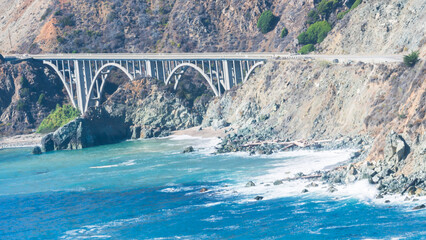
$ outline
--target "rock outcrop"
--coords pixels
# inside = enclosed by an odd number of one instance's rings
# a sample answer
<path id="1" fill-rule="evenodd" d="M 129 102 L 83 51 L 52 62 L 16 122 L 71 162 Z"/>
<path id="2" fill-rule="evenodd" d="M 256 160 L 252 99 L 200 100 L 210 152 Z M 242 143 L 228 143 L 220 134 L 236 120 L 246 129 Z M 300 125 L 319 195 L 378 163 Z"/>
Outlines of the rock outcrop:
<path id="1" fill-rule="evenodd" d="M 196 89 L 203 88 L 203 85 L 193 86 L 193 82 L 182 83 L 181 90 L 176 93 L 170 92 L 167 87 L 161 86 L 153 79 L 141 79 L 122 85 L 102 106 L 90 109 L 81 117 L 60 128 L 56 131 L 45 136 L 42 141 L 43 150 L 48 151 L 70 149 L 80 149 L 100 145 L 114 143 L 128 139 L 148 138 L 165 136 L 169 135 L 171 131 L 183 129 L 195 126 L 201 124 L 202 119 L 205 109 L 199 105 L 208 100 L 212 95 L 209 91 L 206 94 L 198 95 L 196 94 L 203 92 Z M 180 98 L 178 92 L 188 90 L 184 96 L 194 95 L 189 100 Z M 188 101 L 193 99 L 194 97 L 196 101 Z"/>
<path id="2" fill-rule="evenodd" d="M 66 102 L 66 98 L 63 92 L 63 87 L 60 79 L 45 66 L 38 62 L 34 61 L 25 61 L 12 64 L 8 62 L 0 64 L 0 136 L 5 136 L 28 133 L 32 132 L 41 122 L 57 105 Z"/>

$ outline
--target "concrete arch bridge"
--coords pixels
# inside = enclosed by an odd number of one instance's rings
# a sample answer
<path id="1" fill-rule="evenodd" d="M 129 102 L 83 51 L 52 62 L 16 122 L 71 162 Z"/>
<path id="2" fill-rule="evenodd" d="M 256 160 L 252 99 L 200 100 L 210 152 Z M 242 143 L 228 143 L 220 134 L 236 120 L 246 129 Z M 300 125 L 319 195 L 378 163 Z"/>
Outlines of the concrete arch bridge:
<path id="1" fill-rule="evenodd" d="M 220 96 L 226 91 L 238 84 L 246 82 L 256 69 L 263 65 L 268 59 L 277 57 L 277 54 L 265 53 L 199 53 L 195 54 L 191 53 L 177 53 L 175 54 L 57 54 L 29 55 L 13 56 L 18 59 L 28 59 L 30 58 L 42 61 L 54 70 L 60 78 L 64 86 L 73 106 L 79 109 L 81 113 L 85 113 L 90 106 L 99 105 L 104 91 L 105 82 L 111 70 L 115 68 L 121 71 L 132 81 L 137 78 L 144 77 L 151 77 L 156 78 L 162 81 L 166 84 L 174 84 L 174 88 L 176 89 L 181 78 L 187 69 L 193 69 L 199 73 L 208 84 L 216 96 Z M 279 58 L 296 58 L 296 56 L 286 55 L 280 55 Z"/>

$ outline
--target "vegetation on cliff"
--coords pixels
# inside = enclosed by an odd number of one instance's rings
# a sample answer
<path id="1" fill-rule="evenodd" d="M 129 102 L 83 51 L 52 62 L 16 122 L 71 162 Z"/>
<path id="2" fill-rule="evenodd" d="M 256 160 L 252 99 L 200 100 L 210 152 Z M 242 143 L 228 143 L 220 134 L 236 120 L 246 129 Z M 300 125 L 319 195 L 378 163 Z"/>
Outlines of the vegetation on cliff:
<path id="1" fill-rule="evenodd" d="M 413 67 L 419 60 L 419 52 L 417 51 L 413 51 L 415 52 L 411 52 L 409 55 L 405 55 L 403 60 L 405 64 L 409 67 Z"/>
<path id="2" fill-rule="evenodd" d="M 70 105 L 65 105 L 61 107 L 57 105 L 56 109 L 48 116 L 43 120 L 37 130 L 37 133 L 46 133 L 54 131 L 60 127 L 63 126 L 79 116 L 80 116 L 80 112 L 76 109 L 74 108 Z"/>
<path id="3" fill-rule="evenodd" d="M 273 11 L 268 10 L 266 11 L 264 11 L 259 18 L 257 24 L 257 26 L 263 34 L 265 34 L 273 30 L 278 22 L 279 20 L 280 19 L 271 12 Z"/>
<path id="4" fill-rule="evenodd" d="M 331 29 L 331 25 L 326 21 L 321 21 L 313 24 L 308 28 L 306 32 L 301 33 L 297 38 L 298 38 L 299 43 L 304 45 L 307 44 L 313 44 L 320 43 L 324 40 L 327 35 L 327 34 Z"/>
<path id="5" fill-rule="evenodd" d="M 315 51 L 315 48 L 313 44 L 309 44 L 304 46 L 298 51 L 298 53 L 303 54 L 307 54 L 313 51 Z"/>

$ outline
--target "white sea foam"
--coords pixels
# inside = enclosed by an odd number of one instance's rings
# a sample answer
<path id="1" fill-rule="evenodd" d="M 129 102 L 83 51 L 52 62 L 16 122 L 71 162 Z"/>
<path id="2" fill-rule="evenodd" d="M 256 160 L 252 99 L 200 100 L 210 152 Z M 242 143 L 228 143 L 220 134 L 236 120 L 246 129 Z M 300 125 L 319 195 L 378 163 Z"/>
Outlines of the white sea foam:
<path id="1" fill-rule="evenodd" d="M 269 156 L 259 156 L 262 158 L 277 159 L 270 164 L 271 168 L 264 174 L 257 176 L 250 177 L 244 176 L 235 184 L 225 187 L 218 187 L 214 190 L 223 197 L 231 197 L 237 195 L 241 197 L 235 202 L 239 203 L 245 203 L 255 201 L 254 196 L 262 196 L 264 201 L 265 200 L 294 196 L 318 197 L 319 196 L 327 197 L 332 196 L 339 200 L 354 198 L 370 204 L 403 205 L 412 206 L 426 203 L 426 197 L 416 197 L 417 202 L 407 201 L 403 201 L 407 196 L 395 195 L 386 196 L 382 199 L 376 199 L 378 192 L 375 185 L 369 184 L 368 180 L 363 180 L 344 185 L 333 185 L 338 191 L 332 193 L 328 192 L 329 184 L 317 181 L 318 187 L 308 187 L 312 180 L 303 180 L 285 181 L 280 185 L 273 185 L 274 181 L 291 177 L 300 172 L 305 174 L 309 174 L 319 170 L 328 170 L 342 164 L 346 164 L 354 150 L 337 150 L 333 151 L 316 152 L 314 151 L 299 151 L 276 153 Z M 244 187 L 248 181 L 252 181 L 257 185 L 252 187 Z M 308 193 L 302 193 L 302 189 L 308 189 Z M 236 155 L 243 156 L 240 152 Z M 388 199 L 391 203 L 385 203 Z"/>
<path id="2" fill-rule="evenodd" d="M 135 161 L 136 160 L 127 160 L 129 161 L 121 162 L 123 163 L 109 165 L 97 166 L 90 167 L 90 168 L 95 169 L 111 168 L 115 167 L 126 166 L 131 166 L 136 164 Z"/>
<path id="3" fill-rule="evenodd" d="M 194 190 L 194 187 L 167 187 L 169 188 L 165 188 L 161 190 L 159 191 L 161 192 L 181 192 L 190 191 Z"/>
<path id="4" fill-rule="evenodd" d="M 215 148 L 221 141 L 219 138 L 215 137 L 209 138 L 205 138 L 197 137 L 186 135 L 173 135 L 166 138 L 169 139 L 173 141 L 186 141 L 191 142 L 191 144 L 197 151 L 198 152 L 204 154 L 210 154 L 214 152 L 215 152 Z"/>

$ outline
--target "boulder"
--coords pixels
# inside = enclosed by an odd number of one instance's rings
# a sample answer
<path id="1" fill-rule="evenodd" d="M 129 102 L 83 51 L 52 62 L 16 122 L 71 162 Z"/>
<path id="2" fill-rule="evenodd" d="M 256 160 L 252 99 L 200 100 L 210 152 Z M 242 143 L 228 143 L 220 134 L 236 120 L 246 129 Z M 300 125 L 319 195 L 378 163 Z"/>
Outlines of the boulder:
<path id="1" fill-rule="evenodd" d="M 283 181 L 281 180 L 277 180 L 275 181 L 274 181 L 273 185 L 279 185 L 283 184 Z"/>
<path id="2" fill-rule="evenodd" d="M 53 133 L 50 133 L 48 134 L 42 138 L 41 143 L 43 152 L 50 152 L 55 150 L 55 145 L 53 139 Z"/>
<path id="3" fill-rule="evenodd" d="M 38 146 L 37 146 L 33 148 L 32 153 L 32 154 L 37 155 L 43 154 L 42 153 L 42 149 Z"/>
<path id="4" fill-rule="evenodd" d="M 183 153 L 187 153 L 194 152 L 194 148 L 191 146 L 187 147 L 183 150 Z"/>
<path id="5" fill-rule="evenodd" d="M 246 185 L 246 187 L 251 187 L 255 186 L 255 183 L 253 181 L 249 181 Z"/>
<path id="6" fill-rule="evenodd" d="M 409 146 L 406 143 L 402 136 L 401 136 L 397 134 L 393 131 L 391 131 L 386 138 L 386 143 L 384 151 L 385 155 L 385 160 L 388 161 L 396 161 L 398 162 L 404 159 L 408 154 L 410 150 Z"/>

